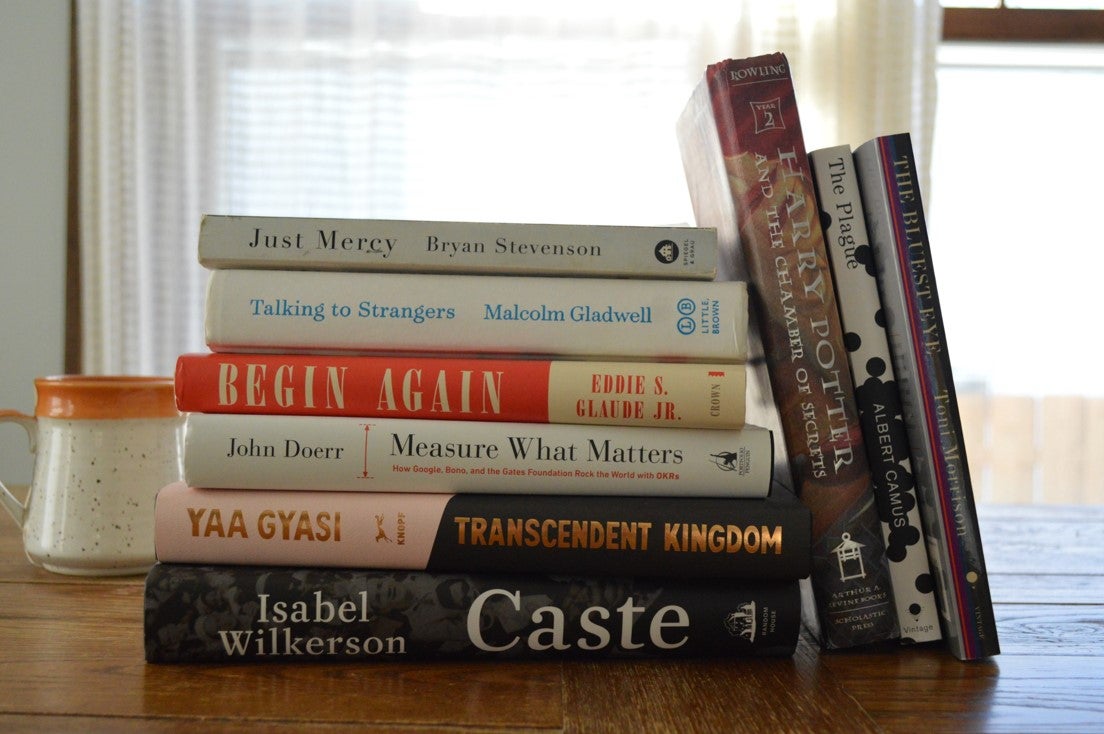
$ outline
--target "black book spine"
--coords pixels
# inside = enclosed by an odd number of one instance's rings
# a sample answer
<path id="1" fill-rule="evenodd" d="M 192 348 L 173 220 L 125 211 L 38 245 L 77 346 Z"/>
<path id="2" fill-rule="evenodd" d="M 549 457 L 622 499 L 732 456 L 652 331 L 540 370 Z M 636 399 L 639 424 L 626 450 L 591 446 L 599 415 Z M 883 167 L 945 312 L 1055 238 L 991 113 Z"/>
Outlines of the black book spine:
<path id="1" fill-rule="evenodd" d="M 147 662 L 165 663 L 319 660 L 495 659 L 785 656 L 794 653 L 800 629 L 800 598 L 797 581 L 723 584 L 593 577 L 446 574 L 306 568 L 156 564 L 147 576 L 145 590 L 145 649 Z"/>

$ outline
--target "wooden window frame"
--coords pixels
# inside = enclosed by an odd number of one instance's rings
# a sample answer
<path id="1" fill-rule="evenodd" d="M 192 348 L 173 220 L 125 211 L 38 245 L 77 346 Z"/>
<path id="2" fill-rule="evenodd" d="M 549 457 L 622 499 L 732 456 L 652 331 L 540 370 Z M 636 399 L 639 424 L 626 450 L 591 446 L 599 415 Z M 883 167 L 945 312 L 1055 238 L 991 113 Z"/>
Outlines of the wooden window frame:
<path id="1" fill-rule="evenodd" d="M 1104 43 L 1104 10 L 1049 10 L 1008 8 L 1003 6 L 998 8 L 945 8 L 943 16 L 943 39 L 947 41 L 979 41 L 1047 43 Z"/>

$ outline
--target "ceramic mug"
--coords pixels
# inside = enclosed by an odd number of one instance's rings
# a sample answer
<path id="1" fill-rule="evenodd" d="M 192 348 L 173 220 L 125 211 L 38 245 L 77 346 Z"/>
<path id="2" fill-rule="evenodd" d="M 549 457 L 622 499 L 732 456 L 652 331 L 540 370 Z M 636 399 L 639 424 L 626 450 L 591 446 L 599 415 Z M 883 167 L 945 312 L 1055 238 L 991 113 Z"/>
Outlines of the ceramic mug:
<path id="1" fill-rule="evenodd" d="M 172 378 L 164 377 L 90 376 L 68 375 L 35 379 L 37 399 L 33 417 L 13 410 L 0 410 L 0 421 L 17 423 L 27 431 L 35 461 L 31 484 L 24 502 L 0 482 L 0 500 L 22 529 L 24 549 L 31 562 L 53 572 L 78 575 L 121 575 L 143 573 L 155 562 L 153 532 L 155 495 L 160 488 L 182 478 L 183 418 L 175 406 Z"/>

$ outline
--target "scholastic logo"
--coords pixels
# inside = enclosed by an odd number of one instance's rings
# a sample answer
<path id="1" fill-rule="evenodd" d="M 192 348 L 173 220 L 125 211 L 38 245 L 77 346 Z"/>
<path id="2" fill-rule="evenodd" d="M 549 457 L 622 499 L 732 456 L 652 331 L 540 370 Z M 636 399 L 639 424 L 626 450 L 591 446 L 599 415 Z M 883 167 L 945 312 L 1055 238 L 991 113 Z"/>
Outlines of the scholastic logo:
<path id="1" fill-rule="evenodd" d="M 765 101 L 753 101 L 749 103 L 752 111 L 752 115 L 755 122 L 755 134 L 786 129 L 781 112 L 781 102 L 779 98 Z"/>

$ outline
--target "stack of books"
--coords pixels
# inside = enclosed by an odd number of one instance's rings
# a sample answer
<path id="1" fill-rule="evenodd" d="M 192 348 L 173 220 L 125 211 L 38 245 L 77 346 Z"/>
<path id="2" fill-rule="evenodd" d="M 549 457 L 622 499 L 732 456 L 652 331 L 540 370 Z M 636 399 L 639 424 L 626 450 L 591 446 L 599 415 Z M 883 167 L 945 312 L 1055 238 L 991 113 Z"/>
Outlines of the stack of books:
<path id="1" fill-rule="evenodd" d="M 181 355 L 176 374 L 177 403 L 187 415 L 183 480 L 157 495 L 155 538 L 158 561 L 146 579 L 145 654 L 150 662 L 315 659 L 489 658 L 790 655 L 796 647 L 801 615 L 799 580 L 810 574 L 812 512 L 791 493 L 772 486 L 775 446 L 771 430 L 746 423 L 748 292 L 744 281 L 716 279 L 716 231 L 697 227 L 619 227 L 207 216 L 200 230 L 199 261 L 211 270 L 206 309 L 208 353 Z"/>

